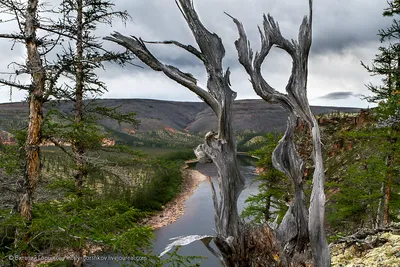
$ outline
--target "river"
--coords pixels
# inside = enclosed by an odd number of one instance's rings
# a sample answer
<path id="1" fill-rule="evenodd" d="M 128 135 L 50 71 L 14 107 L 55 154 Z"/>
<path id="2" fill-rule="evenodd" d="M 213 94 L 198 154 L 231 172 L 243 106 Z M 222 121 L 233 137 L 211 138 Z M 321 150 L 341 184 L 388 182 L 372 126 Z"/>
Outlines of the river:
<path id="1" fill-rule="evenodd" d="M 215 226 L 214 221 L 214 213 L 209 182 L 204 180 L 198 187 L 194 193 L 185 203 L 185 214 L 180 217 L 177 221 L 169 225 L 163 227 L 155 231 L 155 241 L 154 246 L 156 253 L 162 252 L 167 245 L 172 242 L 170 238 L 186 235 L 201 235 L 208 234 L 213 235 Z M 251 164 L 255 162 L 249 157 L 240 157 L 240 170 L 246 181 L 246 188 L 240 195 L 238 203 L 239 212 L 241 212 L 245 206 L 245 201 L 250 194 L 256 194 L 258 191 L 258 186 L 259 182 L 253 179 L 258 175 L 254 174 L 255 167 Z M 187 256 L 204 256 L 208 258 L 202 261 L 201 266 L 214 267 L 220 267 L 221 265 L 217 259 L 209 252 L 201 242 L 195 242 L 179 249 L 179 254 Z M 205 164 L 197 163 L 195 169 L 208 176 L 211 176 L 216 186 L 217 184 L 217 172 L 214 164 Z M 123 264 L 115 262 L 104 261 L 102 262 L 92 262 L 92 266 L 103 267 L 118 267 Z"/>

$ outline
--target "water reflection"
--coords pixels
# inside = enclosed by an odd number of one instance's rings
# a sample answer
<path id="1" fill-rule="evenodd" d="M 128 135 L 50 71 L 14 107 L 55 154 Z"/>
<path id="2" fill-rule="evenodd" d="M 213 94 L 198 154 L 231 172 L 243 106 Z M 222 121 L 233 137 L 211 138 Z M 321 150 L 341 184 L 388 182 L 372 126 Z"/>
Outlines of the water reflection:
<path id="1" fill-rule="evenodd" d="M 213 235 L 215 226 L 214 221 L 214 213 L 209 182 L 206 181 L 201 183 L 194 193 L 185 203 L 185 214 L 175 222 L 159 229 L 154 232 L 156 237 L 154 245 L 156 253 L 162 252 L 167 245 L 171 243 L 170 238 L 185 235 L 192 235 L 196 234 L 201 235 L 208 234 Z M 240 170 L 245 179 L 246 186 L 239 198 L 238 203 L 239 212 L 243 211 L 245 201 L 250 194 L 254 194 L 258 192 L 258 186 L 259 182 L 253 179 L 258 175 L 254 174 L 255 166 L 254 168 L 255 160 L 249 157 L 239 157 Z M 209 258 L 202 262 L 201 266 L 214 267 L 220 267 L 221 265 L 217 259 L 207 250 L 201 242 L 195 242 L 187 246 L 180 248 L 179 254 L 187 256 L 205 256 Z M 217 172 L 214 164 L 203 164 L 197 163 L 195 169 L 208 176 L 211 176 L 216 187 L 217 185 Z M 111 266 L 113 267 L 122 266 L 122 263 L 110 262 L 95 262 L 93 266 L 102 267 Z"/>

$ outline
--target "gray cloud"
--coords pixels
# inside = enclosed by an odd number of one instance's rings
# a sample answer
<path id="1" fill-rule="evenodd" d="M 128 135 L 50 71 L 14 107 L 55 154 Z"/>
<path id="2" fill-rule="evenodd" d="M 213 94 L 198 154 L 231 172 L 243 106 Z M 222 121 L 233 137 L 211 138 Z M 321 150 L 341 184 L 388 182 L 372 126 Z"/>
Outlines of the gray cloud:
<path id="1" fill-rule="evenodd" d="M 343 98 L 323 97 L 343 92 L 352 92 L 356 95 L 368 93 L 363 85 L 371 81 L 376 81 L 359 64 L 360 60 L 368 63 L 373 59 L 379 45 L 377 31 L 391 24 L 390 18 L 383 18 L 381 14 L 387 4 L 385 0 L 337 0 L 335 1 L 314 1 L 313 34 L 313 42 L 310 59 L 308 94 L 313 105 L 332 105 L 330 100 L 337 99 L 337 105 L 345 105 L 366 106 L 368 103 L 353 99 L 352 102 L 346 102 L 350 96 Z M 297 38 L 298 29 L 304 15 L 308 15 L 308 0 L 194 0 L 195 6 L 202 21 L 209 30 L 216 33 L 222 38 L 226 51 L 224 67 L 230 67 L 232 71 L 231 81 L 233 89 L 238 92 L 238 98 L 257 98 L 248 81 L 248 77 L 238 62 L 234 42 L 238 37 L 237 30 L 231 19 L 223 14 L 224 11 L 239 19 L 244 25 L 254 51 L 259 50 L 260 40 L 257 25 L 262 25 L 262 13 L 269 13 L 278 21 L 283 35 L 288 38 Z M 196 45 L 193 37 L 174 0 L 117 0 L 115 10 L 127 10 L 132 17 L 132 21 L 128 21 L 126 27 L 117 21 L 112 28 L 106 25 L 100 26 L 97 32 L 99 36 L 105 36 L 115 31 L 128 35 L 134 35 L 147 40 L 176 40 L 186 44 Z M 123 69 L 116 65 L 107 64 L 105 71 L 98 72 L 101 79 L 107 83 L 109 91 L 104 97 L 138 97 L 197 101 L 199 99 L 187 90 L 165 78 L 161 73 L 156 73 L 146 67 L 139 69 L 130 65 Z M 149 48 L 155 56 L 165 63 L 173 65 L 195 75 L 201 84 L 205 84 L 206 75 L 202 63 L 191 55 L 171 45 L 148 45 Z M 283 51 L 274 48 L 267 58 L 263 67 L 265 78 L 278 90 L 283 91 L 289 78 L 291 67 L 291 60 Z M 22 63 L 25 53 L 23 48 L 10 52 L 10 42 L 0 39 L 2 62 L 0 66 L 0 72 L 5 70 L 8 63 L 17 59 Z M 107 49 L 118 50 L 124 49 L 110 42 L 104 40 L 103 47 Z M 6 91 L 0 86 L 0 102 L 6 102 L 8 98 Z M 23 92 L 16 92 L 14 100 L 22 99 Z M 9 30 L 0 25 L 0 33 Z M 59 0 L 49 0 L 54 3 Z"/>
<path id="2" fill-rule="evenodd" d="M 321 99 L 336 100 L 347 99 L 353 97 L 360 97 L 361 95 L 362 94 L 358 94 L 351 92 L 332 92 L 334 93 L 330 93 L 323 96 L 319 97 Z"/>

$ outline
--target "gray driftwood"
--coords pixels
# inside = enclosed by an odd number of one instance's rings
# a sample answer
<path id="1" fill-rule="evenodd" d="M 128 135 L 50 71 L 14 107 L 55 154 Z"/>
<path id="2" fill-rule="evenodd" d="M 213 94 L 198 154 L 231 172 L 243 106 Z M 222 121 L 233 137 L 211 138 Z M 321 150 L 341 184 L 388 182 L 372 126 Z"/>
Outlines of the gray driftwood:
<path id="1" fill-rule="evenodd" d="M 216 234 L 214 241 L 219 250 L 218 254 L 212 250 L 212 253 L 221 259 L 225 266 L 286 266 L 284 255 L 273 233 L 268 226 L 248 226 L 240 219 L 237 208 L 237 200 L 244 187 L 244 180 L 239 171 L 236 158 L 236 142 L 233 134 L 232 123 L 232 105 L 237 93 L 231 90 L 229 78 L 230 72 L 228 68 L 225 72 L 222 66 L 222 60 L 225 54 L 225 49 L 219 36 L 208 31 L 201 22 L 194 8 L 192 0 L 180 0 L 176 2 L 194 36 L 199 48 L 173 41 L 157 42 L 159 43 L 175 45 L 194 55 L 203 62 L 208 75 L 207 88 L 203 88 L 197 84 L 196 80 L 191 74 L 185 73 L 173 66 L 163 64 L 147 49 L 146 44 L 142 39 L 135 37 L 129 37 L 116 33 L 106 39 L 122 45 L 134 53 L 144 63 L 156 71 L 161 71 L 167 76 L 178 83 L 186 87 L 197 95 L 212 108 L 218 119 L 218 131 L 206 133 L 204 144 L 197 148 L 197 154 L 206 154 L 216 165 L 218 173 L 218 183 L 219 199 L 213 184 L 211 182 L 215 215 Z M 180 243 L 188 243 L 193 239 L 188 236 L 187 240 L 180 238 Z"/>
<path id="2" fill-rule="evenodd" d="M 294 187 L 294 198 L 282 222 L 277 229 L 277 237 L 283 246 L 288 257 L 292 257 L 296 254 L 305 254 L 310 245 L 314 266 L 330 266 L 330 255 L 324 229 L 325 206 L 324 181 L 324 172 L 319 128 L 315 118 L 311 112 L 306 93 L 308 69 L 308 57 L 311 45 L 312 35 L 312 0 L 309 0 L 310 18 L 304 17 L 299 30 L 298 40 L 287 40 L 281 34 L 278 23 L 269 15 L 264 17 L 263 27 L 260 31 L 262 45 L 261 50 L 254 55 L 242 24 L 237 19 L 232 18 L 238 28 L 240 38 L 235 43 L 239 56 L 239 60 L 249 75 L 253 88 L 258 95 L 268 102 L 278 102 L 289 114 L 286 132 L 273 153 L 272 158 L 274 167 L 285 174 L 292 180 Z M 313 143 L 313 158 L 315 166 L 313 177 L 313 185 L 309 209 L 308 211 L 303 186 L 304 182 L 303 177 L 303 162 L 296 150 L 293 138 L 298 117 L 307 122 L 311 130 Z M 262 64 L 273 46 L 280 48 L 287 52 L 292 58 L 292 72 L 286 88 L 286 94 L 281 93 L 272 87 L 263 77 L 261 70 Z"/>

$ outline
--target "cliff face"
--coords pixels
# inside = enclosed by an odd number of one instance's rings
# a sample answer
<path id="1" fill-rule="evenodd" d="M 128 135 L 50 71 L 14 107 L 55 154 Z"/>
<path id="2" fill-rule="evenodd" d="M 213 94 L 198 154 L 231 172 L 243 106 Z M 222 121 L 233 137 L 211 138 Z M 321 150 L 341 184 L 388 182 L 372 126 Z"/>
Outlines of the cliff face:
<path id="1" fill-rule="evenodd" d="M 321 131 L 321 135 L 325 160 L 326 161 L 330 158 L 336 160 L 335 156 L 339 157 L 348 151 L 352 150 L 353 146 L 353 138 L 344 138 L 343 133 L 347 132 L 360 130 L 374 123 L 370 110 L 361 110 L 358 112 L 348 113 L 334 112 L 317 116 L 317 121 Z M 296 129 L 296 145 L 300 155 L 308 166 L 312 164 L 310 157 L 312 147 L 311 136 L 308 125 L 303 121 L 299 120 Z"/>
<path id="2" fill-rule="evenodd" d="M 332 260 L 332 266 L 336 267 L 345 266 L 349 267 L 374 266 L 400 266 L 400 224 L 393 223 L 387 227 L 373 229 L 380 196 L 380 183 L 375 181 L 365 174 L 368 167 L 374 175 L 381 175 L 384 181 L 386 172 L 378 172 L 374 169 L 377 165 L 369 165 L 365 158 L 375 154 L 379 154 L 379 147 L 375 144 L 385 142 L 384 137 L 377 136 L 372 138 L 364 134 L 368 128 L 373 129 L 369 133 L 374 133 L 374 127 L 369 127 L 376 123 L 371 110 L 361 110 L 357 113 L 349 114 L 332 113 L 317 117 L 321 132 L 324 154 L 324 161 L 326 181 L 327 219 L 326 225 L 328 234 L 337 241 L 330 244 Z M 299 121 L 296 133 L 296 142 L 298 150 L 306 164 L 304 178 L 310 181 L 313 168 L 310 156 L 312 146 L 308 127 L 304 122 Z M 345 181 L 354 174 L 350 172 L 350 165 L 359 162 L 355 171 L 354 175 L 360 175 L 360 180 L 355 179 L 350 181 Z M 385 158 L 383 154 L 377 157 L 385 166 Z M 364 191 L 368 193 L 364 195 L 357 194 Z M 373 138 L 381 138 L 380 142 L 372 139 Z M 337 236 L 346 236 L 337 240 Z M 351 188 L 345 188 L 350 184 Z M 340 215 L 340 219 L 334 219 Z M 368 198 L 375 195 L 375 198 Z"/>

